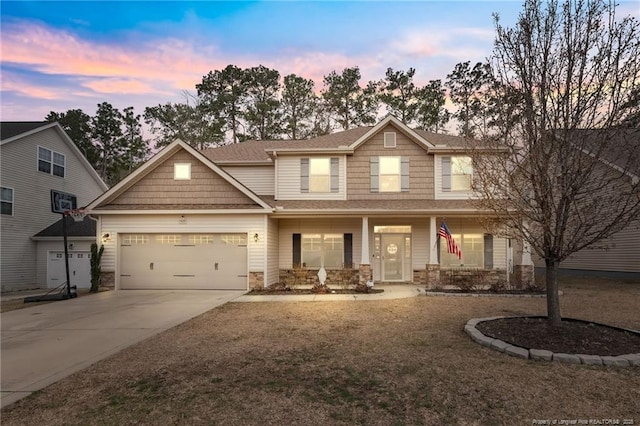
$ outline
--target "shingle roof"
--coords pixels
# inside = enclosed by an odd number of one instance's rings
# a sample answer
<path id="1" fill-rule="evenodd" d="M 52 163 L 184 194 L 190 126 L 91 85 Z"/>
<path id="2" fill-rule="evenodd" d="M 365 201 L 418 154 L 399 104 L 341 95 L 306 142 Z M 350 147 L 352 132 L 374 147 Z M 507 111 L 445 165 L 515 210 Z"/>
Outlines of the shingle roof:
<path id="1" fill-rule="evenodd" d="M 246 209 L 262 209 L 261 205 L 255 204 L 143 204 L 108 204 L 91 210 L 94 211 L 111 210 L 223 210 Z"/>
<path id="2" fill-rule="evenodd" d="M 611 129 L 594 130 L 588 129 L 576 129 L 571 131 L 571 137 L 575 139 L 577 145 L 596 154 L 600 149 L 605 148 L 600 155 L 601 159 L 617 166 L 637 176 L 640 176 L 640 129 L 627 129 L 613 128 Z"/>
<path id="3" fill-rule="evenodd" d="M 20 134 L 25 133 L 43 126 L 51 123 L 44 121 L 40 121 L 38 122 L 0 122 L 0 140 L 3 140 L 11 138 Z"/>
<path id="4" fill-rule="evenodd" d="M 271 159 L 265 150 L 294 149 L 316 149 L 321 148 L 336 149 L 350 145 L 371 130 L 372 126 L 364 126 L 317 137 L 309 140 L 266 140 L 258 141 L 254 140 L 213 148 L 208 148 L 201 151 L 206 157 L 215 162 L 239 162 L 243 161 L 252 162 L 267 162 Z M 430 132 L 422 130 L 415 130 L 416 133 L 434 145 L 445 145 L 453 148 L 465 146 L 465 139 L 461 137 Z"/>
<path id="5" fill-rule="evenodd" d="M 87 216 L 86 215 L 82 222 L 77 222 L 71 218 L 67 218 L 67 235 L 70 237 L 96 237 L 96 222 Z M 34 235 L 34 237 L 59 237 L 63 236 L 62 219 L 61 219 Z"/>

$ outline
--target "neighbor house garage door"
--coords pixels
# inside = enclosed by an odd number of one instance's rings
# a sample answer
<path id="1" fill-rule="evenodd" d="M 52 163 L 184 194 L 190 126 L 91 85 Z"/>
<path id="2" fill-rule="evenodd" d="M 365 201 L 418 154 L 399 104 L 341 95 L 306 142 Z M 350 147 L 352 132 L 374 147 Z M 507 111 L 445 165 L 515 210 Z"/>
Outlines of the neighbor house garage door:
<path id="1" fill-rule="evenodd" d="M 120 236 L 120 289 L 247 289 L 247 234 L 125 234 Z"/>
<path id="2" fill-rule="evenodd" d="M 69 274 L 71 285 L 81 288 L 90 288 L 90 252 L 68 252 L 69 266 Z M 64 259 L 64 251 L 49 252 L 47 268 L 47 284 L 48 288 L 55 288 L 66 283 L 66 269 Z"/>

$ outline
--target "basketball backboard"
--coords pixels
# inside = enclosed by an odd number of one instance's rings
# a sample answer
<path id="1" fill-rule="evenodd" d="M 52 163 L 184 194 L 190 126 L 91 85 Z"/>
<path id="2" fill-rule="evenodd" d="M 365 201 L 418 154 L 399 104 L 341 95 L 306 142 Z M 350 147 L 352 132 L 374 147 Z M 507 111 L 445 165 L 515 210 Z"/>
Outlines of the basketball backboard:
<path id="1" fill-rule="evenodd" d="M 63 214 L 69 210 L 77 208 L 77 197 L 73 194 L 67 193 L 60 191 L 55 190 L 51 190 L 51 212 L 56 213 Z"/>

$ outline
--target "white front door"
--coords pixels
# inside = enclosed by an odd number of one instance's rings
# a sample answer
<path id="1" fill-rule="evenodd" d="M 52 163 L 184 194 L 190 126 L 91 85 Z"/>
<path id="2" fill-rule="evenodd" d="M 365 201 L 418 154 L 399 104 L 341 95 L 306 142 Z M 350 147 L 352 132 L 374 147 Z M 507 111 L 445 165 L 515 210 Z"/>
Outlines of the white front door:
<path id="1" fill-rule="evenodd" d="M 405 258 L 404 253 L 404 236 L 401 234 L 382 234 L 381 260 L 383 281 L 404 281 L 404 262 Z"/>
<path id="2" fill-rule="evenodd" d="M 69 263 L 69 273 L 71 285 L 81 288 L 90 288 L 90 252 L 78 252 L 74 251 L 68 253 Z M 47 268 L 47 288 L 55 288 L 66 282 L 66 272 L 64 258 L 64 251 L 49 252 Z"/>

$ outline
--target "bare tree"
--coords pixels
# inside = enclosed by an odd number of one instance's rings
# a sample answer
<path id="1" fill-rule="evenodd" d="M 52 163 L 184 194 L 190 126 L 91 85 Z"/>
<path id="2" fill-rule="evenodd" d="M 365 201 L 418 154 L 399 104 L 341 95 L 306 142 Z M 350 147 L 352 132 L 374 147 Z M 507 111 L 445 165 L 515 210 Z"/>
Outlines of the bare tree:
<path id="1" fill-rule="evenodd" d="M 499 135 L 483 144 L 483 150 L 492 144 L 504 154 L 490 156 L 474 155 L 474 188 L 479 192 L 478 205 L 502 218 L 508 234 L 526 242 L 546 263 L 547 312 L 550 325 L 559 326 L 561 322 L 557 280 L 558 264 L 572 254 L 618 232 L 640 217 L 640 130 L 623 128 L 638 105 L 631 101 L 640 81 L 640 47 L 638 22 L 632 17 L 616 18 L 616 6 L 610 2 L 595 0 L 566 0 L 561 4 L 557 1 L 527 0 L 514 28 L 503 27 L 495 15 L 496 37 L 494 51 L 490 61 L 493 76 L 497 83 L 494 102 L 510 106 L 503 109 L 497 123 Z"/>

